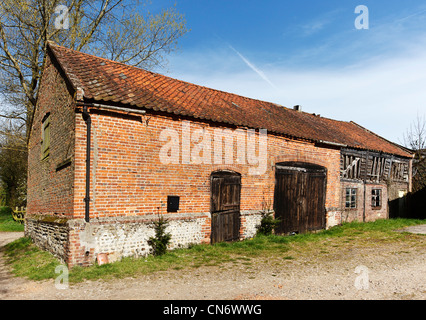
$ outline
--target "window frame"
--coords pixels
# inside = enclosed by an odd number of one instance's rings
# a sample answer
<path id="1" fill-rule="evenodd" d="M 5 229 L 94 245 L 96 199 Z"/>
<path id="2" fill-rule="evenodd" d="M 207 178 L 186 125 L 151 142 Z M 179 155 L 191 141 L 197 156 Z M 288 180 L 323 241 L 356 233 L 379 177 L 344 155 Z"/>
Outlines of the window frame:
<path id="1" fill-rule="evenodd" d="M 345 209 L 357 209 L 358 192 L 357 188 L 353 188 L 347 187 L 349 188 L 345 188 Z M 349 190 L 349 195 L 348 193 Z"/>
<path id="2" fill-rule="evenodd" d="M 380 188 L 374 188 L 373 190 L 372 188 L 371 199 L 371 207 L 376 209 L 380 209 L 382 205 L 382 189 Z"/>
<path id="3" fill-rule="evenodd" d="M 50 150 L 51 134 L 50 136 L 51 130 L 51 124 L 50 113 L 47 113 L 44 117 L 42 121 L 41 132 L 41 160 L 44 160 L 48 158 L 50 154 Z"/>

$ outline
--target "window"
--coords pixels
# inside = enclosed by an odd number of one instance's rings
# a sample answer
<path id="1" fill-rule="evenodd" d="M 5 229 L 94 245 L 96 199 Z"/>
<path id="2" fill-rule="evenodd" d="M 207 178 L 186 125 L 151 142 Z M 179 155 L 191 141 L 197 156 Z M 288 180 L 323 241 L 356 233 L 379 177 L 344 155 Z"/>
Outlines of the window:
<path id="1" fill-rule="evenodd" d="M 356 208 L 357 193 L 357 189 L 355 188 L 346 188 L 346 196 L 345 207 L 348 208 Z"/>
<path id="2" fill-rule="evenodd" d="M 42 139 L 41 158 L 42 160 L 45 159 L 49 156 L 50 152 L 50 113 L 47 113 L 43 119 L 42 124 Z"/>
<path id="3" fill-rule="evenodd" d="M 373 189 L 372 192 L 372 207 L 375 208 L 381 207 L 381 189 Z"/>

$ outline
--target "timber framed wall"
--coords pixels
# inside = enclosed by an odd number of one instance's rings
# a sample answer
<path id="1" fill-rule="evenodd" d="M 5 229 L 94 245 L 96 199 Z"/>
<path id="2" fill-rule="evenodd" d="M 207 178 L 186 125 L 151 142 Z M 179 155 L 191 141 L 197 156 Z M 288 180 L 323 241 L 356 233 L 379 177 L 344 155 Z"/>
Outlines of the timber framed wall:
<path id="1" fill-rule="evenodd" d="M 377 219 L 389 217 L 389 213 L 388 202 L 405 195 L 410 191 L 411 171 L 411 160 L 409 159 L 381 153 L 369 151 L 363 151 L 351 149 L 342 149 L 341 154 L 341 197 L 342 221 L 346 222 L 355 221 L 373 221 Z"/>

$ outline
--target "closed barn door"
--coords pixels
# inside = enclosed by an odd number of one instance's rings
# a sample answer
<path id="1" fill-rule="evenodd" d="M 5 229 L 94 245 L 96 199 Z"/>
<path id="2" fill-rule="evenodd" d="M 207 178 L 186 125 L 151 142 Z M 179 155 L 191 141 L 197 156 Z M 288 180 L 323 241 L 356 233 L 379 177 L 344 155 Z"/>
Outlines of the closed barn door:
<path id="1" fill-rule="evenodd" d="M 211 243 L 239 240 L 240 222 L 240 203 L 241 181 L 241 177 L 239 174 L 232 172 L 223 171 L 213 173 L 211 177 Z"/>
<path id="2" fill-rule="evenodd" d="M 290 162 L 276 165 L 276 180 L 274 200 L 275 217 L 281 219 L 281 221 L 275 232 L 282 234 L 293 233 L 302 233 L 309 231 L 323 229 L 325 226 L 325 207 L 326 185 L 326 168 L 311 164 L 294 162 Z"/>

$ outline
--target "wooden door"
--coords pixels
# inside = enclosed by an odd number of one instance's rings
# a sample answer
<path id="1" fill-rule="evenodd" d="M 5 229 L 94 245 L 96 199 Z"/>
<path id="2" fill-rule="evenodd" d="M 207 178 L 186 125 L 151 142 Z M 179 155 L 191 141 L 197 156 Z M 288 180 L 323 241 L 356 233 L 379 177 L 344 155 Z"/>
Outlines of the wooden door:
<path id="1" fill-rule="evenodd" d="M 326 169 L 316 165 L 292 162 L 293 163 L 276 164 L 276 181 L 274 201 L 275 217 L 281 220 L 280 224 L 275 231 L 280 234 L 297 233 L 302 233 L 309 231 L 323 229 L 325 226 L 325 207 L 326 185 Z"/>
<path id="2" fill-rule="evenodd" d="M 240 203 L 241 181 L 241 176 L 238 174 L 233 172 L 221 171 L 212 174 L 211 179 L 211 243 L 239 240 L 240 224 Z"/>

